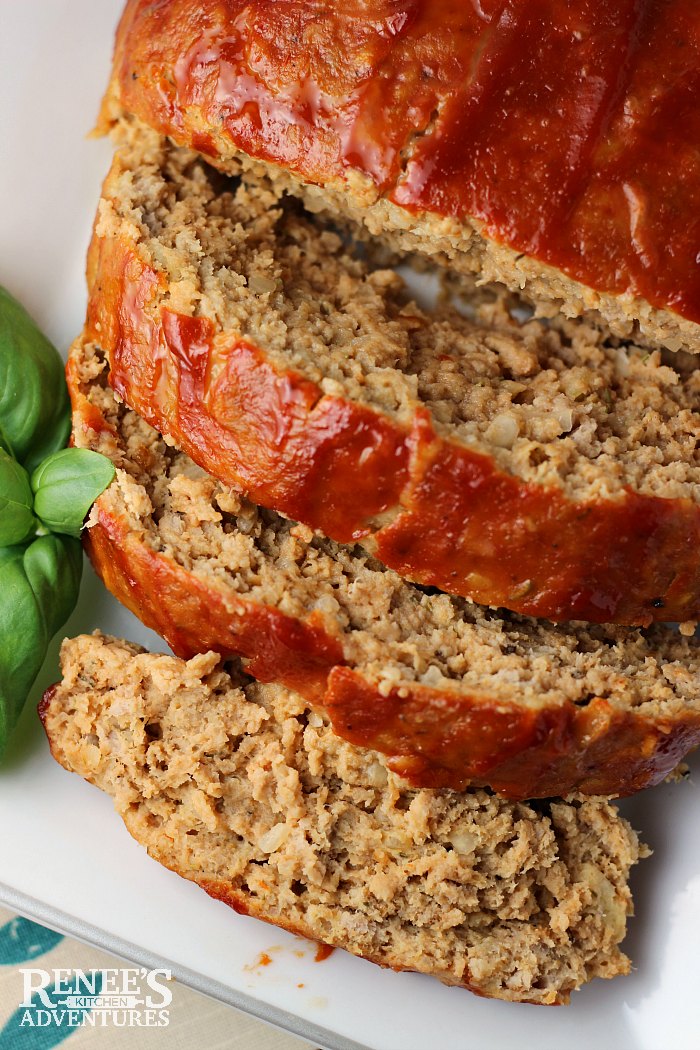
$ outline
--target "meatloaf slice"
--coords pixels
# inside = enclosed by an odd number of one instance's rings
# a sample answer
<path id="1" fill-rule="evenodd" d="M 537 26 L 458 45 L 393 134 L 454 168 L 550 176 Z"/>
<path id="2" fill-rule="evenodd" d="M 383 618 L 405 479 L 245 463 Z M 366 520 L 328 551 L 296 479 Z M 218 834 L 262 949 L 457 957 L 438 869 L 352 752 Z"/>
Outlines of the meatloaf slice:
<path id="1" fill-rule="evenodd" d="M 277 680 L 299 692 L 329 717 L 340 736 L 388 754 L 391 766 L 420 786 L 486 785 L 517 798 L 557 795 L 576 789 L 591 795 L 631 792 L 661 779 L 700 738 L 700 653 L 697 642 L 659 625 L 643 630 L 576 623 L 559 627 L 510 614 L 485 610 L 469 602 L 412 586 L 358 547 L 344 547 L 253 503 L 201 470 L 117 399 L 108 385 L 106 356 L 94 343 L 78 341 L 69 359 L 68 380 L 74 407 L 74 443 L 109 455 L 118 470 L 116 480 L 95 504 L 86 531 L 87 548 L 106 585 L 146 623 L 164 636 L 179 657 L 211 650 L 245 656 L 247 671 L 263 681 Z"/>
<path id="2" fill-rule="evenodd" d="M 117 37 L 112 81 L 104 109 L 104 124 L 128 111 L 179 142 L 201 151 L 228 172 L 255 165 L 317 207 L 351 217 L 392 242 L 444 257 L 451 266 L 480 272 L 572 316 L 591 310 L 619 335 L 641 334 L 651 342 L 700 351 L 700 269 L 697 262 L 700 201 L 700 111 L 697 100 L 700 59 L 700 6 L 681 0 L 654 3 L 620 0 L 609 3 L 515 0 L 505 2 L 439 3 L 434 0 L 367 0 L 352 5 L 258 0 L 129 0 Z"/>
<path id="3" fill-rule="evenodd" d="M 632 346 L 613 345 L 586 323 L 516 324 L 501 302 L 480 309 L 471 321 L 451 308 L 425 314 L 410 299 L 393 271 L 372 269 L 334 234 L 322 231 L 288 199 L 279 205 L 270 193 L 227 181 L 192 155 L 141 127 L 118 154 L 106 182 L 90 258 L 90 331 L 110 357 L 112 385 L 127 403 L 209 472 L 247 493 L 251 499 L 345 543 L 359 542 L 406 578 L 487 604 L 550 619 L 638 624 L 700 618 L 700 371 Z"/>
<path id="4" fill-rule="evenodd" d="M 611 977 L 629 972 L 629 962 L 619 948 L 632 907 L 627 878 L 641 851 L 635 833 L 611 805 L 601 800 L 548 801 L 537 805 L 507 802 L 479 789 L 463 793 L 412 788 L 388 769 L 382 756 L 338 740 L 325 720 L 298 695 L 279 685 L 260 685 L 221 663 L 217 653 L 200 654 L 189 661 L 148 654 L 127 643 L 94 634 L 65 641 L 61 653 L 63 681 L 47 693 L 40 709 L 53 754 L 60 763 L 110 794 L 131 835 L 157 860 L 237 910 L 399 970 L 417 970 L 488 997 L 545 1004 L 568 1002 L 570 992 L 594 977 Z"/>

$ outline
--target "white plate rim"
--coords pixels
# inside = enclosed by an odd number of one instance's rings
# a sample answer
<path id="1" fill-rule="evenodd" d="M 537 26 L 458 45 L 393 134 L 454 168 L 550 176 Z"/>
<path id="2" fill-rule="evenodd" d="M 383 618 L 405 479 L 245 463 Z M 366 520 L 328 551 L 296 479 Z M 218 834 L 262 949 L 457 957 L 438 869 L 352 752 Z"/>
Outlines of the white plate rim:
<path id="1" fill-rule="evenodd" d="M 312 1022 L 241 992 L 119 937 L 0 882 L 0 903 L 29 919 L 76 940 L 149 969 L 164 968 L 170 970 L 176 981 L 206 996 L 316 1045 L 323 1050 L 373 1050 L 369 1046 L 346 1038 Z"/>

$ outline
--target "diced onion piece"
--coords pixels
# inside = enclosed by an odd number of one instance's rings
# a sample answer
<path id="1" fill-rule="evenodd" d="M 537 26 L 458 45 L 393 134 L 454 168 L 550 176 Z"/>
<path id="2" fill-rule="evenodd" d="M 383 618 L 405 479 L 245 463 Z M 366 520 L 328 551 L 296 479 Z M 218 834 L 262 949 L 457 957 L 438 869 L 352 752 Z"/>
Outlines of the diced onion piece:
<path id="1" fill-rule="evenodd" d="M 273 853 L 283 845 L 289 834 L 289 827 L 284 823 L 280 823 L 275 825 L 262 835 L 259 842 L 259 847 L 262 852 L 269 854 Z"/>
<path id="2" fill-rule="evenodd" d="M 515 416 L 510 413 L 503 412 L 497 415 L 492 419 L 485 432 L 486 439 L 494 445 L 503 448 L 511 448 L 519 433 L 519 423 Z"/>
<path id="3" fill-rule="evenodd" d="M 258 274 L 252 274 L 248 279 L 248 289 L 254 294 L 266 294 L 274 292 L 278 288 L 278 283 L 276 279 L 271 278 Z"/>

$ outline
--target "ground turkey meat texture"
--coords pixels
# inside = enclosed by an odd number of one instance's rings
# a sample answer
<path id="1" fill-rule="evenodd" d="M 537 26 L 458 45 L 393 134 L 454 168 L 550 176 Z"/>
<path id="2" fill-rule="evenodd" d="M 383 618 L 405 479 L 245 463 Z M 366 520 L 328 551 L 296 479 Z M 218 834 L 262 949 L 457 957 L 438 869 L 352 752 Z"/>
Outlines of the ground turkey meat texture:
<path id="1" fill-rule="evenodd" d="M 279 686 L 256 684 L 210 652 L 188 661 L 147 654 L 135 646 L 96 634 L 65 641 L 62 651 L 63 682 L 47 693 L 41 712 L 55 759 L 111 794 L 130 832 L 156 859 L 238 909 L 396 969 L 417 970 L 496 998 L 549 1004 L 568 1001 L 569 992 L 595 976 L 610 977 L 629 971 L 629 962 L 618 948 L 631 906 L 627 872 L 640 855 L 640 845 L 626 821 L 603 799 L 510 803 L 480 789 L 462 793 L 412 789 L 387 768 L 381 755 L 342 743 L 300 697 Z"/>

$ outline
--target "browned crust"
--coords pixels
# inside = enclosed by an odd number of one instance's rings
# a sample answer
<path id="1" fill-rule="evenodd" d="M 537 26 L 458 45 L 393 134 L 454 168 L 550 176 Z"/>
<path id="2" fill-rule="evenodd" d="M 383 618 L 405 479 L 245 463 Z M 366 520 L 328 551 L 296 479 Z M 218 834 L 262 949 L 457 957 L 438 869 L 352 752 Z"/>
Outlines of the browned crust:
<path id="1" fill-rule="evenodd" d="M 89 267 L 89 331 L 111 359 L 110 381 L 120 397 L 210 473 L 242 490 L 256 502 L 321 531 L 342 543 L 361 541 L 386 564 L 410 580 L 497 607 L 558 622 L 573 619 L 633 625 L 700 619 L 700 507 L 689 500 L 642 495 L 629 489 L 616 498 L 573 501 L 558 487 L 529 483 L 498 469 L 494 459 L 438 434 L 424 406 L 416 406 L 411 424 L 403 425 L 383 413 L 343 397 L 324 395 L 320 387 L 291 370 L 278 371 L 261 348 L 217 328 L 209 318 L 184 316 L 167 308 L 167 280 L 140 258 L 137 244 L 126 235 L 93 238 Z M 376 517 L 384 512 L 391 520 L 378 527 Z"/>
<path id="2" fill-rule="evenodd" d="M 262 681 L 279 680 L 328 712 L 339 735 L 390 756 L 390 764 L 415 784 L 461 789 L 469 784 L 486 785 L 512 798 L 565 795 L 571 791 L 607 795 L 627 794 L 661 781 L 700 740 L 700 715 L 688 711 L 673 719 L 643 715 L 636 709 L 623 710 L 596 696 L 584 707 L 567 702 L 530 706 L 521 703 L 516 692 L 509 703 L 483 692 L 471 695 L 419 684 L 406 684 L 386 695 L 357 667 L 349 667 L 343 651 L 343 637 L 331 637 L 312 615 L 303 620 L 282 614 L 279 610 L 237 595 L 231 588 L 204 580 L 148 546 L 140 534 L 130 531 L 126 515 L 114 514 L 101 498 L 95 505 L 93 526 L 85 532 L 85 545 L 95 568 L 109 589 L 148 626 L 162 635 L 179 657 L 209 650 L 245 656 L 247 670 Z M 66 369 L 74 414 L 74 430 L 82 430 L 89 443 L 90 433 L 112 428 L 81 391 L 73 358 Z"/>
<path id="3" fill-rule="evenodd" d="M 550 797 L 561 793 L 562 785 L 577 785 L 588 795 L 630 794 L 658 781 L 657 764 L 671 762 L 671 768 L 700 741 L 700 720 L 691 711 L 674 719 L 641 717 L 634 708 L 624 709 L 601 697 L 592 697 L 584 708 L 570 702 L 536 707 L 499 704 L 495 699 L 449 694 L 416 683 L 409 692 L 402 686 L 379 698 L 375 687 L 354 669 L 341 665 L 332 672 L 323 704 L 337 733 L 350 742 L 404 757 L 394 758 L 392 767 L 412 781 L 428 787 L 455 787 L 455 770 L 470 768 L 473 783 L 485 782 L 509 797 Z"/>
<path id="4" fill-rule="evenodd" d="M 60 683 L 54 683 L 45 690 L 37 706 L 37 711 L 42 724 L 46 730 L 45 720 L 50 707 L 54 699 Z M 53 749 L 50 738 L 47 734 L 52 753 L 53 755 Z"/>
<path id="5" fill-rule="evenodd" d="M 322 186 L 327 197 L 345 198 L 360 220 L 405 236 L 406 243 L 428 250 L 438 241 L 458 262 L 578 314 L 591 308 L 623 335 L 639 324 L 651 340 L 697 350 L 700 300 L 695 219 L 700 198 L 697 106 L 698 12 L 684 0 L 659 4 L 617 3 L 613 5 L 511 2 L 504 16 L 499 5 L 456 4 L 447 0 L 408 0 L 390 7 L 378 0 L 347 11 L 305 4 L 238 0 L 129 0 L 117 36 L 113 77 L 101 120 L 106 126 L 120 107 L 230 169 L 242 156 L 274 166 L 302 187 Z M 592 94 L 579 90 L 583 79 L 596 86 Z M 678 159 L 672 177 L 667 166 L 670 155 Z"/>

